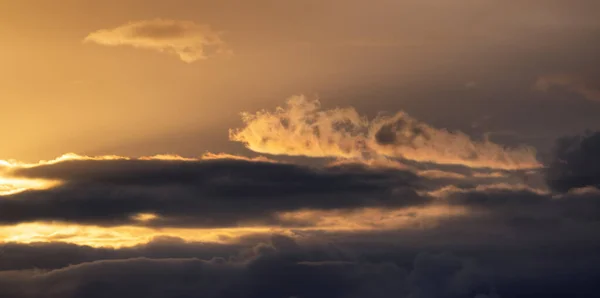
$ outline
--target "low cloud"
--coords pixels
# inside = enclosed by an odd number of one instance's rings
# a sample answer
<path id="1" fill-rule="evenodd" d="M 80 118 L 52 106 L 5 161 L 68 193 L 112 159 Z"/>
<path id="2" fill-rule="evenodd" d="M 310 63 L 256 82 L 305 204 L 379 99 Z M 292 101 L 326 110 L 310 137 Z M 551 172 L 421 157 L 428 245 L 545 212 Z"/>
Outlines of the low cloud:
<path id="1" fill-rule="evenodd" d="M 184 62 L 190 63 L 217 55 L 228 55 L 232 53 L 223 40 L 219 32 L 215 31 L 206 25 L 197 24 L 191 21 L 186 21 L 162 19 L 154 19 L 132 22 L 128 23 L 115 28 L 99 30 L 91 33 L 83 40 L 86 42 L 91 42 L 107 46 L 120 46 L 124 45 L 138 48 L 154 50 L 160 52 L 176 55 Z"/>
<path id="2" fill-rule="evenodd" d="M 415 119 L 403 112 L 388 117 L 380 116 L 371 121 L 360 115 L 354 108 L 339 108 L 328 110 L 322 110 L 319 101 L 311 101 L 302 96 L 296 96 L 288 100 L 287 106 L 277 108 L 274 112 L 260 111 L 254 114 L 248 113 L 242 114 L 245 127 L 230 131 L 230 139 L 243 143 L 252 151 L 277 155 L 284 155 L 318 157 L 328 157 L 356 159 L 399 158 L 423 162 L 429 162 L 441 164 L 454 164 L 477 168 L 491 168 L 511 170 L 517 169 L 536 168 L 541 166 L 536 157 L 535 149 L 527 146 L 508 148 L 487 140 L 477 141 L 462 132 L 455 132 L 436 128 Z"/>
<path id="3" fill-rule="evenodd" d="M 453 217 L 444 218 L 438 225 L 391 230 L 347 231 L 288 229 L 293 237 L 277 235 L 266 241 L 267 235 L 247 235 L 229 243 L 209 243 L 187 242 L 177 238 L 157 238 L 147 244 L 118 249 L 98 248 L 55 243 L 5 244 L 0 266 L 0 297 L 88 297 L 92 295 L 119 297 L 148 296 L 150 292 L 156 297 L 168 297 L 176 293 L 183 297 L 201 294 L 206 297 L 464 297 L 548 297 L 556 293 L 592 297 L 600 274 L 597 248 L 600 243 L 596 236 L 600 223 L 600 191 L 592 189 L 561 194 L 536 192 L 532 189 L 507 187 L 453 187 L 431 204 L 445 204 L 466 208 L 469 212 Z M 126 164 L 118 164 L 125 160 L 93 160 L 64 162 L 24 170 L 19 174 L 34 177 L 72 178 L 71 183 L 90 186 L 105 185 L 119 193 L 121 185 L 139 189 L 145 187 L 144 179 L 129 179 L 144 172 L 149 184 L 164 185 L 188 180 L 174 174 L 168 163 L 175 162 L 173 168 L 181 168 L 184 161 L 152 161 L 148 164 L 129 159 Z M 222 164 L 211 164 L 211 174 L 221 178 L 220 170 L 229 173 L 233 182 L 240 177 L 252 176 L 240 168 L 224 168 Z M 361 167 L 344 165 L 326 171 L 345 173 L 359 171 Z M 230 198 L 218 198 L 228 201 L 230 209 L 248 209 L 247 205 L 239 205 Z M 276 172 L 278 180 L 286 181 L 298 176 L 283 175 L 274 168 L 268 168 Z M 270 205 L 247 195 L 243 197 L 264 207 Z M 253 168 L 245 160 L 224 160 Z M 372 214 L 364 219 L 386 222 Z M 288 201 L 293 197 L 277 194 L 279 200 Z M 150 178 L 161 173 L 170 179 Z M 254 171 L 259 176 L 270 171 Z M 24 197 L 9 197 L 17 202 Z M 203 194 L 194 198 L 203 202 Z M 83 194 L 76 199 L 87 200 Z M 125 194 L 121 203 L 131 196 Z M 360 192 L 361 197 L 372 194 Z"/>
<path id="4" fill-rule="evenodd" d="M 557 142 L 554 159 L 542 169 L 522 171 L 468 167 L 466 163 L 442 164 L 405 160 L 390 167 L 372 151 L 364 150 L 332 163 L 310 166 L 222 154 L 207 154 L 199 159 L 167 155 L 137 158 L 114 156 L 88 157 L 73 154 L 35 164 L 4 162 L 2 175 L 11 179 L 58 181 L 57 185 L 44 189 L 30 189 L 0 197 L 0 222 L 4 228 L 16 227 L 14 237 L 6 237 L 0 258 L 0 297 L 135 297 L 139 296 L 268 297 L 415 297 L 490 298 L 509 297 L 594 296 L 600 276 L 599 237 L 600 220 L 599 159 L 600 133 L 589 133 L 561 139 Z M 353 139 L 357 138 L 383 146 L 421 143 L 412 141 L 410 135 L 454 134 L 432 128 L 404 115 L 367 122 L 351 109 L 330 112 L 357 120 L 351 123 L 319 120 L 331 114 L 317 112 L 307 123 L 328 123 L 332 133 Z M 274 117 L 286 128 L 294 121 Z M 105 247 L 117 237 L 123 246 Z M 358 134 L 345 134 L 356 122 Z M 549 183 L 540 189 L 533 178 Z M 340 147 L 325 147 L 337 152 L 349 152 Z M 63 229 L 57 225 L 68 223 L 73 229 Z M 281 109 L 282 115 L 300 115 Z M 141 229 L 130 234 L 122 229 Z M 32 238 L 46 243 L 28 243 Z M 384 128 L 391 123 L 399 128 Z M 212 232 L 216 237 L 202 238 Z"/>
<path id="5" fill-rule="evenodd" d="M 325 210 L 344 209 L 358 209 L 370 207 L 403 207 L 423 205 L 430 200 L 417 194 L 420 177 L 408 171 L 370 168 L 362 165 L 346 165 L 323 167 L 310 167 L 266 161 L 212 156 L 208 159 L 198 160 L 164 159 L 76 159 L 30 167 L 14 168 L 11 175 L 23 179 L 61 180 L 61 185 L 48 189 L 27 191 L 2 197 L 0 201 L 0 223 L 7 224 L 41 221 L 58 221 L 109 226 L 132 224 L 156 226 L 231 227 L 241 224 L 252 225 L 273 225 L 286 224 L 276 214 L 307 209 Z M 146 214 L 144 221 L 137 220 L 140 214 Z"/>
<path id="6" fill-rule="evenodd" d="M 358 235 L 342 238 L 334 242 L 322 241 L 307 235 L 294 238 L 281 235 L 272 235 L 234 244 L 218 245 L 184 242 L 176 238 L 162 238 L 141 246 L 115 250 L 54 243 L 42 244 L 9 244 L 5 254 L 14 262 L 3 266 L 4 270 L 0 272 L 0 296 L 14 298 L 37 297 L 171 297 L 175 294 L 184 297 L 213 297 L 217 298 L 238 297 L 337 297 L 342 298 L 365 297 L 475 298 L 486 297 L 549 297 L 557 293 L 586 297 L 595 294 L 595 279 L 600 276 L 597 267 L 600 262 L 588 242 L 575 242 L 565 246 L 544 246 L 544 254 L 535 246 L 524 246 L 518 241 L 504 242 L 498 240 L 491 246 L 455 242 L 456 246 L 445 246 L 442 251 L 432 241 L 414 246 L 410 238 L 400 234 L 383 234 L 379 235 Z M 471 227 L 469 233 L 492 233 Z M 450 240 L 457 235 L 448 235 L 444 240 Z M 446 227 L 439 232 L 451 232 Z"/>
<path id="7" fill-rule="evenodd" d="M 0 272 L 0 295 L 4 297 L 24 298 L 29 297 L 59 297 L 63 298 L 78 297 L 172 297 L 176 295 L 183 297 L 262 297 L 349 297 L 474 297 L 478 295 L 495 295 L 484 273 L 473 261 L 447 253 L 421 253 L 405 258 L 407 264 L 398 265 L 392 262 L 376 262 L 364 260 L 336 251 L 335 247 L 313 247 L 300 244 L 291 238 L 274 234 L 270 240 L 258 243 L 237 255 L 204 259 L 192 258 L 133 258 L 91 261 L 52 270 L 20 270 Z M 99 253 L 88 251 L 88 254 Z"/>
<path id="8" fill-rule="evenodd" d="M 534 89 L 544 92 L 548 92 L 552 87 L 559 87 L 578 94 L 591 101 L 600 101 L 600 86 L 580 76 L 568 74 L 552 74 L 550 75 L 545 75 L 538 78 L 534 85 Z"/>
<path id="9" fill-rule="evenodd" d="M 591 187 L 600 188 L 600 132 L 589 132 L 588 134 L 566 137 L 559 139 L 554 150 L 554 157 L 547 170 L 547 182 L 549 186 L 555 190 L 564 192 L 578 188 Z"/>

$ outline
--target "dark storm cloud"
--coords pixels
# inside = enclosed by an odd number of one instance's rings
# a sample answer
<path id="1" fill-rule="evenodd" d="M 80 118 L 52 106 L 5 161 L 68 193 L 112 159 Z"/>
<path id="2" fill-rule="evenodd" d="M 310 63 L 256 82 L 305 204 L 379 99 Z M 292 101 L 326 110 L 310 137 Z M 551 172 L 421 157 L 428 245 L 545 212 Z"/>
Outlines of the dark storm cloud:
<path id="1" fill-rule="evenodd" d="M 597 233 L 600 228 L 600 192 L 591 190 L 560 195 L 546 194 L 524 189 L 462 189 L 446 196 L 444 200 L 450 204 L 467 208 L 468 212 L 464 215 L 440 220 L 437 225 L 429 228 L 409 228 L 390 231 L 350 232 L 300 232 L 305 237 L 312 236 L 322 239 L 336 239 L 338 247 L 345 247 L 355 254 L 370 260 L 394 260 L 400 263 L 416 251 L 450 251 L 459 256 L 472 258 L 490 274 L 498 294 L 504 297 L 583 297 L 595 294 L 599 288 L 595 281 L 600 277 L 600 254 L 600 238 Z"/>
<path id="2" fill-rule="evenodd" d="M 257 222 L 265 224 L 278 223 L 273 213 L 306 209 L 339 209 L 384 206 L 400 207 L 424 204 L 429 200 L 416 194 L 419 178 L 408 171 L 373 169 L 363 166 L 342 166 L 315 168 L 279 163 L 226 159 L 196 161 L 136 160 L 76 160 L 18 170 L 14 174 L 34 178 L 58 179 L 66 181 L 63 185 L 45 190 L 33 190 L 5 197 L 0 200 L 0 222 L 6 224 L 42 220 L 51 220 L 108 225 L 132 223 L 131 217 L 139 213 L 155 213 L 162 217 L 148 224 L 163 226 L 234 226 L 240 223 Z"/>
<path id="3" fill-rule="evenodd" d="M 52 294 L 44 297 L 101 297 L 131 297 L 147 295 L 151 297 L 170 297 L 175 294 L 187 297 L 235 297 L 455 297 L 581 297 L 592 296 L 598 289 L 596 279 L 600 277 L 600 257 L 597 253 L 600 243 L 597 231 L 600 227 L 600 193 L 592 190 L 555 195 L 524 189 L 463 188 L 444 196 L 448 203 L 468 208 L 470 212 L 463 216 L 441 220 L 437 226 L 425 228 L 362 232 L 297 231 L 297 241 L 284 236 L 275 236 L 269 241 L 263 242 L 264 235 L 252 236 L 235 244 L 217 244 L 187 243 L 175 238 L 160 238 L 146 245 L 115 250 L 62 244 L 7 244 L 0 262 L 1 268 L 5 270 L 0 276 L 0 293 L 8 297 L 38 297 L 42 291 Z M 36 275 L 26 270 L 34 267 L 40 269 L 62 269 L 50 271 L 38 271 Z"/>
<path id="4" fill-rule="evenodd" d="M 199 242 L 187 242 L 180 238 L 167 236 L 159 236 L 146 243 L 131 247 L 115 248 L 94 247 L 58 242 L 38 242 L 29 244 L 15 243 L 6 243 L 1 246 L 0 253 L 0 271 L 39 269 L 44 270 L 59 269 L 74 264 L 103 260 L 138 258 L 142 257 L 159 259 L 166 258 L 189 258 L 210 259 L 214 257 L 228 258 L 237 254 L 250 244 L 244 242 L 240 242 L 224 244 Z M 255 239 L 252 243 L 259 241 Z"/>
<path id="5" fill-rule="evenodd" d="M 446 198 L 449 203 L 467 207 L 475 211 L 482 211 L 484 220 L 497 220 L 516 228 L 531 229 L 537 229 L 544 232 L 548 232 L 555 228 L 574 224 L 586 226 L 586 228 L 597 227 L 600 223 L 600 191 L 596 190 L 579 193 L 572 193 L 561 196 L 554 196 L 550 194 L 541 194 L 527 189 L 517 190 L 487 189 L 489 190 L 473 190 L 451 194 Z"/>
<path id="6" fill-rule="evenodd" d="M 167 258 L 163 259 L 135 258 L 89 262 L 49 271 L 14 270 L 0 272 L 0 294 L 4 297 L 59 297 L 63 298 L 88 297 L 243 297 L 331 297 L 473 297 L 478 294 L 494 293 L 485 275 L 472 261 L 446 253 L 419 253 L 406 259 L 408 265 L 400 265 L 393 262 L 369 262 L 341 256 L 323 251 L 315 255 L 316 250 L 300 245 L 290 238 L 274 235 L 270 241 L 249 247 L 249 254 L 237 256 L 229 259 L 217 257 L 205 261 L 197 258 Z"/>
<path id="7" fill-rule="evenodd" d="M 547 178 L 549 186 L 558 191 L 567 191 L 571 189 L 589 186 L 600 187 L 600 132 L 589 132 L 587 134 L 562 138 L 558 140 L 554 152 L 554 159 L 550 164 L 548 169 Z"/>
<path id="8" fill-rule="evenodd" d="M 507 245 L 489 246 L 481 245 L 436 247 L 434 243 L 421 243 L 417 246 L 399 244 L 405 241 L 396 234 L 396 238 L 387 237 L 387 243 L 364 237 L 327 244 L 301 243 L 285 236 L 274 235 L 270 241 L 240 245 L 225 245 L 203 248 L 201 244 L 179 242 L 173 239 L 161 249 L 149 248 L 157 244 L 128 249 L 110 250 L 56 244 L 14 245 L 5 257 L 20 257 L 20 264 L 11 270 L 0 271 L 0 296 L 5 297 L 58 297 L 62 298 L 97 297 L 261 297 L 383 297 L 437 298 L 510 297 L 563 297 L 566 293 L 573 297 L 585 297 L 593 294 L 596 289 L 594 278 L 600 277 L 598 269 L 600 259 L 595 253 L 594 246 L 584 243 L 561 246 L 522 246 Z M 45 268 L 35 266 L 41 259 L 51 264 Z M 33 256 L 29 262 L 23 255 Z"/>

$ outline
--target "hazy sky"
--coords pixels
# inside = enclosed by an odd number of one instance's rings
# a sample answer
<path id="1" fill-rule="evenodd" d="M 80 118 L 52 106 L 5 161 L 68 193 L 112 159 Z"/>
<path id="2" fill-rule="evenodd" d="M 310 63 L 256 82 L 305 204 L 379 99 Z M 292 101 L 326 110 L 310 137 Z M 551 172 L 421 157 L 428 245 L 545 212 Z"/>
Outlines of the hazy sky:
<path id="1" fill-rule="evenodd" d="M 57 297 L 248 297 L 252 298 L 361 297 L 455 298 L 544 297 L 593 297 L 598 291 L 600 260 L 600 65 L 600 1 L 594 0 L 252 0 L 0 0 L 0 128 L 0 297 L 18 298 Z"/>
<path id="2" fill-rule="evenodd" d="M 474 134 L 508 130 L 539 137 L 599 127 L 598 105 L 589 102 L 584 94 L 557 84 L 545 92 L 536 92 L 533 87 L 540 76 L 562 74 L 588 81 L 591 89 L 598 88 L 598 34 L 597 1 L 432 1 L 336 1 L 161 1 L 147 0 L 104 1 L 72 0 L 50 1 L 5 1 L 0 4 L 0 33 L 4 40 L 1 57 L 0 89 L 3 106 L 2 127 L 15 128 L 4 132 L 5 143 L 0 150 L 0 157 L 33 160 L 54 158 L 65 152 L 138 155 L 170 152 L 196 156 L 208 151 L 240 150 L 227 141 L 227 130 L 239 125 L 239 112 L 274 108 L 293 95 L 319 96 L 324 106 L 355 106 L 360 112 L 373 115 L 380 111 L 395 112 L 401 110 L 438 126 L 463 130 L 472 129 Z M 131 22 L 151 21 L 157 18 L 206 26 L 208 31 L 188 31 L 193 36 L 217 35 L 231 55 L 218 54 L 187 63 L 174 54 L 129 45 L 109 46 L 83 41 L 93 32 L 116 28 Z M 167 39 L 178 32 L 165 32 L 148 39 Z M 200 43 L 202 48 L 210 52 L 210 45 Z"/>

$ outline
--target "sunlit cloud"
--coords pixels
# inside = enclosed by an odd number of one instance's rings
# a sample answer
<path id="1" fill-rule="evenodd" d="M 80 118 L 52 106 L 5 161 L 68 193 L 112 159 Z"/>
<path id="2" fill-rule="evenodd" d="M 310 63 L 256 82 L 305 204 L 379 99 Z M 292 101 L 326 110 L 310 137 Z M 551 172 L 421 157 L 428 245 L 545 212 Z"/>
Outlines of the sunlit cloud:
<path id="1" fill-rule="evenodd" d="M 14 160 L 0 160 L 0 188 L 0 196 L 7 196 L 30 190 L 42 190 L 52 188 L 60 185 L 62 181 L 55 179 L 39 179 L 15 176 L 14 171 L 19 169 L 32 168 L 39 166 L 57 164 L 62 162 L 78 160 L 126 160 L 130 158 L 116 155 L 92 156 L 79 155 L 74 153 L 68 153 L 51 160 L 42 160 L 36 163 L 27 163 Z M 163 156 L 157 156 L 156 159 L 161 159 Z"/>
<path id="2" fill-rule="evenodd" d="M 309 210 L 279 213 L 279 216 L 286 221 L 310 223 L 311 227 L 304 229 L 309 230 L 316 229 L 338 231 L 342 230 L 351 231 L 381 231 L 403 229 L 435 227 L 442 220 L 450 218 L 462 216 L 468 214 L 467 210 L 460 206 L 451 206 L 443 204 L 433 204 L 428 206 L 397 209 L 367 208 L 356 210 L 334 210 L 330 211 L 316 210 Z"/>
<path id="3" fill-rule="evenodd" d="M 360 115 L 352 108 L 348 108 L 328 110 L 322 110 L 319 101 L 311 101 L 302 96 L 296 96 L 289 99 L 286 107 L 279 107 L 273 112 L 263 110 L 255 113 L 242 113 L 242 119 L 246 125 L 243 129 L 230 130 L 230 140 L 242 142 L 252 151 L 269 154 L 316 157 L 360 158 L 363 154 L 366 140 L 364 130 L 368 125 L 368 120 Z"/>
<path id="4" fill-rule="evenodd" d="M 109 155 L 91 156 L 81 155 L 74 153 L 66 153 L 56 158 L 48 160 L 41 160 L 34 163 L 30 163 L 22 162 L 15 160 L 0 160 L 0 164 L 10 169 L 19 168 L 29 168 L 44 165 L 49 165 L 56 164 L 62 162 L 74 160 L 125 160 L 130 158 L 116 155 Z"/>
<path id="5" fill-rule="evenodd" d="M 217 160 L 221 159 L 240 160 L 250 161 L 271 162 L 278 162 L 274 160 L 264 157 L 265 156 L 260 156 L 252 158 L 236 155 L 224 153 L 213 153 L 207 152 L 201 156 L 202 161 L 203 160 Z"/>
<path id="6" fill-rule="evenodd" d="M 399 164 L 394 168 L 375 160 L 357 164 L 348 159 L 326 164 L 320 169 L 281 163 L 263 157 L 251 158 L 222 153 L 207 153 L 197 158 L 188 158 L 175 155 L 158 155 L 137 158 L 111 155 L 103 156 L 86 156 L 70 153 L 57 158 L 36 163 L 4 162 L 7 172 L 15 177 L 7 176 L 3 181 L 11 183 L 22 192 L 56 188 L 53 192 L 32 192 L 17 196 L 17 192 L 7 192 L 1 200 L 3 206 L 30 204 L 22 214 L 38 214 L 26 220 L 0 226 L 0 242 L 30 243 L 35 242 L 64 242 L 97 247 L 125 247 L 146 243 L 155 237 L 166 236 L 178 237 L 186 241 L 221 242 L 259 233 L 290 233 L 294 231 L 364 232 L 432 226 L 440 219 L 464 215 L 464 209 L 454 206 L 426 205 L 427 199 L 411 196 L 407 182 L 401 179 L 412 179 L 407 167 Z M 162 208 L 154 202 L 134 213 L 128 206 L 119 214 L 111 214 L 122 204 L 138 204 L 135 197 L 147 193 L 139 203 L 166 201 L 180 206 L 185 198 L 186 174 L 206 177 L 203 163 L 208 163 L 209 179 L 217 179 L 226 188 L 208 188 L 209 195 L 196 213 L 189 213 L 196 205 Z M 253 218 L 255 213 L 263 217 L 268 215 L 267 211 L 254 211 L 253 202 L 266 210 L 271 209 L 273 220 L 254 222 L 249 220 L 233 226 L 227 220 L 214 226 L 205 226 L 204 220 L 224 215 L 233 216 L 230 220 Z M 87 221 L 81 202 L 92 198 L 86 206 L 105 206 L 105 200 L 117 204 L 100 213 L 108 225 Z M 106 187 L 109 194 L 116 190 L 126 193 L 128 183 L 134 183 L 129 188 L 138 195 L 111 197 L 102 195 L 94 202 L 99 187 Z M 172 219 L 160 212 L 180 210 L 184 221 L 191 220 L 188 224 L 162 225 Z M 160 196 L 164 184 L 177 183 L 181 189 L 167 188 L 171 190 L 169 197 L 153 199 L 148 196 Z M 229 210 L 229 205 L 215 209 L 213 200 L 219 200 L 219 191 L 235 206 Z M 192 180 L 191 189 L 201 190 L 201 180 Z M 273 200 L 269 199 L 274 192 L 285 192 Z M 358 184 L 354 193 L 348 193 L 348 188 L 356 187 L 347 183 Z M 310 191 L 306 192 L 296 186 L 306 184 Z M 61 193 L 62 183 L 69 185 Z M 278 177 L 287 177 L 285 181 L 277 181 Z M 53 218 L 55 210 L 60 213 Z M 119 221 L 122 216 L 130 218 Z M 57 181 L 52 186 L 48 181 Z M 256 177 L 250 180 L 248 174 Z M 343 189 L 337 191 L 335 185 Z M 194 201 L 202 201 L 193 196 Z"/>
<path id="7" fill-rule="evenodd" d="M 464 188 L 458 187 L 454 185 L 449 185 L 439 189 L 432 191 L 423 192 L 430 196 L 437 198 L 445 198 L 451 195 L 456 194 L 462 194 L 469 193 L 475 191 L 481 192 L 492 191 L 507 191 L 520 192 L 518 191 L 528 192 L 540 195 L 548 195 L 552 193 L 546 189 L 541 189 L 535 188 L 525 184 L 519 184 L 497 183 L 494 184 L 482 185 L 478 185 L 472 188 Z"/>
<path id="8" fill-rule="evenodd" d="M 43 160 L 33 163 L 22 162 L 15 160 L 0 160 L 0 196 L 7 196 L 19 193 L 28 190 L 42 190 L 52 188 L 59 185 L 63 182 L 58 179 L 42 179 L 23 177 L 14 174 L 20 169 L 25 169 L 57 164 L 70 161 L 113 161 L 120 160 L 173 161 L 188 161 L 190 162 L 203 160 L 222 159 L 228 159 L 252 161 L 274 162 L 276 161 L 261 157 L 251 158 L 222 153 L 216 154 L 208 152 L 197 158 L 183 157 L 178 155 L 166 154 L 147 156 L 136 158 L 114 155 L 87 156 L 74 153 L 70 153 L 64 154 L 56 158 L 48 160 Z"/>
<path id="9" fill-rule="evenodd" d="M 418 172 L 419 176 L 436 179 L 437 178 L 443 178 L 462 179 L 466 179 L 467 177 L 468 176 L 458 173 L 445 171 L 437 170 L 426 170 Z"/>
<path id="10" fill-rule="evenodd" d="M 302 96 L 296 96 L 289 99 L 286 106 L 277 108 L 274 112 L 264 111 L 241 114 L 246 126 L 240 129 L 230 130 L 230 140 L 244 143 L 250 150 L 260 153 L 297 156 L 347 158 L 347 159 L 400 158 L 423 162 L 461 165 L 477 168 L 490 168 L 510 170 L 542 167 L 536 158 L 536 152 L 534 148 L 527 146 L 508 148 L 487 139 L 478 142 L 462 132 L 455 132 L 436 128 L 415 119 L 401 111 L 392 116 L 380 116 L 370 121 L 360 114 L 353 108 L 339 108 L 323 111 L 318 100 L 310 100 Z"/>
<path id="11" fill-rule="evenodd" d="M 0 196 L 6 196 L 16 194 L 28 190 L 41 190 L 51 188 L 56 186 L 60 184 L 60 182 L 56 180 L 34 179 L 27 179 L 12 177 L 4 177 L 0 176 Z"/>
<path id="12" fill-rule="evenodd" d="M 159 216 L 153 213 L 139 213 L 132 217 L 134 220 L 142 222 L 146 222 L 151 221 L 158 218 Z"/>
<path id="13" fill-rule="evenodd" d="M 0 242 L 30 243 L 35 242 L 61 242 L 98 247 L 127 247 L 147 243 L 156 237 L 164 236 L 177 237 L 187 241 L 218 242 L 225 242 L 229 240 L 252 234 L 277 232 L 278 230 L 271 227 L 245 227 L 222 229 L 183 229 L 171 228 L 157 229 L 135 226 L 120 226 L 108 228 L 89 225 L 83 225 L 49 222 L 34 222 L 0 227 Z"/>
<path id="14" fill-rule="evenodd" d="M 282 226 L 262 226 L 223 228 L 158 228 L 130 225 L 110 227 L 52 222 L 36 222 L 0 227 L 0 242 L 30 243 L 35 242 L 61 242 L 98 247 L 126 247 L 147 243 L 157 237 L 164 236 L 177 237 L 187 241 L 214 242 L 227 242 L 255 234 L 268 233 L 290 234 L 294 231 L 299 232 L 324 231 L 335 232 L 361 232 L 419 228 L 433 228 L 442 220 L 467 214 L 465 209 L 459 206 L 437 205 L 399 209 L 366 208 L 352 211 L 334 210 L 325 211 L 321 210 L 305 210 L 279 213 L 278 217 L 283 221 L 294 222 L 302 225 L 288 227 Z M 155 220 L 158 215 L 146 213 L 134 215 L 135 219 L 141 222 Z"/>
<path id="15" fill-rule="evenodd" d="M 169 54 L 176 55 L 184 62 L 191 63 L 199 60 L 203 60 L 216 55 L 231 55 L 231 51 L 221 37 L 220 32 L 215 31 L 208 26 L 197 24 L 191 21 L 186 21 L 162 19 L 154 19 L 127 23 L 115 28 L 99 30 L 91 33 L 83 40 L 86 42 L 93 42 L 101 45 L 110 46 L 118 46 L 125 45 L 137 48 L 148 49 Z"/>
<path id="16" fill-rule="evenodd" d="M 32 164 L 12 167 L 5 177 L 13 177 L 24 181 L 21 193 L 7 192 L 0 202 L 0 223 L 5 225 L 41 221 L 52 221 L 104 226 L 141 225 L 149 227 L 173 227 L 218 228 L 242 226 L 288 226 L 298 224 L 283 222 L 275 215 L 280 212 L 292 212 L 298 210 L 308 210 L 359 209 L 373 207 L 399 208 L 425 205 L 430 199 L 418 196 L 414 191 L 419 177 L 405 168 L 383 168 L 377 165 L 343 163 L 324 165 L 319 167 L 277 162 L 263 158 L 250 158 L 224 154 L 207 154 L 199 158 L 186 158 L 169 155 L 138 158 L 116 157 L 92 157 L 75 155 L 59 158 L 60 162 L 42 162 L 36 166 Z M 38 179 L 61 182 L 48 189 L 32 188 L 26 183 Z"/>

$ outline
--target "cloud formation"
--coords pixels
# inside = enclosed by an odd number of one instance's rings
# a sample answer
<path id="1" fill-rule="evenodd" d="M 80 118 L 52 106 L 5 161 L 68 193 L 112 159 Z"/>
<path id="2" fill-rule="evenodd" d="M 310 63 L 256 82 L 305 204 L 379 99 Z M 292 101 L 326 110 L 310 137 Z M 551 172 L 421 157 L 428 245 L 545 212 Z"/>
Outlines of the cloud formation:
<path id="1" fill-rule="evenodd" d="M 568 74 L 551 74 L 539 77 L 535 83 L 534 88 L 539 91 L 545 92 L 549 91 L 553 87 L 559 87 L 578 94 L 591 101 L 600 101 L 600 87 L 592 82 L 580 76 Z"/>
<path id="2" fill-rule="evenodd" d="M 5 243 L 0 263 L 0 297 L 99 297 L 170 296 L 194 297 L 201 293 L 206 297 L 422 297 L 473 298 L 583 296 L 594 294 L 600 259 L 597 255 L 600 239 L 596 236 L 600 223 L 600 192 L 594 179 L 554 184 L 563 175 L 594 177 L 594 166 L 600 150 L 596 150 L 597 132 L 583 136 L 561 139 L 557 144 L 556 164 L 530 174 L 546 174 L 550 190 L 540 190 L 511 180 L 516 172 L 443 166 L 413 172 L 407 167 L 385 167 L 378 164 L 343 162 L 311 167 L 268 160 L 209 154 L 206 159 L 161 156 L 140 158 L 71 156 L 37 164 L 11 164 L 7 173 L 21 179 L 51 179 L 61 181 L 59 185 L 43 190 L 29 190 L 0 198 L 0 218 L 5 224 L 41 220 L 52 220 L 120 229 L 127 225 L 140 225 L 147 229 L 157 228 L 169 234 L 168 227 L 185 227 L 192 233 L 205 233 L 197 227 L 247 227 L 253 221 L 280 227 L 287 235 L 273 235 L 267 230 L 251 231 L 218 243 L 201 243 L 173 237 L 161 237 L 131 247 L 109 248 L 56 243 Z M 350 222 L 371 226 L 373 229 L 330 229 L 334 224 L 343 225 Z M 156 213 L 156 218 L 139 224 L 133 215 Z M 400 217 L 411 218 L 409 226 L 389 225 Z M 46 240 L 61 241 L 70 236 L 55 232 Z M 436 218 L 435 224 L 427 224 L 429 214 Z M 315 224 L 311 229 L 304 229 L 305 222 Z M 95 237 L 110 237 L 99 233 Z"/>
<path id="3" fill-rule="evenodd" d="M 304 96 L 296 96 L 289 99 L 286 107 L 279 107 L 274 112 L 260 111 L 254 114 L 248 113 L 242 114 L 245 127 L 230 131 L 230 139 L 243 143 L 252 151 L 277 155 L 365 159 L 388 158 L 398 158 L 430 163 L 463 165 L 468 167 L 493 168 L 509 170 L 541 167 L 536 158 L 535 149 L 527 146 L 508 148 L 485 139 L 481 141 L 474 140 L 464 133 L 435 128 L 411 117 L 402 111 L 392 116 L 381 116 L 369 121 L 352 108 L 339 108 L 322 111 L 319 100 L 307 100 Z"/>
<path id="4" fill-rule="evenodd" d="M 197 296 L 221 298 L 232 297 L 329 297 L 473 297 L 477 295 L 494 294 L 485 276 L 474 262 L 448 253 L 420 253 L 408 260 L 408 265 L 365 261 L 336 252 L 334 247 L 316 248 L 299 244 L 291 238 L 274 234 L 270 240 L 259 243 L 239 255 L 227 258 L 219 257 L 203 260 L 196 258 L 169 258 L 163 259 L 135 258 L 91 261 L 54 270 L 34 272 L 30 270 L 6 271 L 0 273 L 0 294 L 4 297 L 24 298 L 29 297 L 158 297 L 193 297 Z"/>
<path id="5" fill-rule="evenodd" d="M 202 243 L 187 243 L 175 238 L 157 239 L 145 245 L 117 250 L 51 243 L 47 244 L 9 245 L 5 255 L 15 261 L 3 267 L 9 270 L 0 271 L 0 294 L 4 297 L 150 297 L 171 297 L 176 294 L 182 297 L 195 297 L 200 294 L 204 297 L 338 297 L 342 298 L 375 297 L 465 298 L 534 297 L 551 297 L 566 294 L 584 296 L 594 293 L 594 278 L 600 276 L 596 266 L 600 262 L 588 251 L 570 247 L 545 246 L 544 253 L 506 242 L 499 246 L 487 246 L 445 247 L 457 252 L 440 252 L 433 243 L 415 247 L 400 234 L 393 236 L 379 234 L 380 240 L 359 236 L 333 243 L 276 235 L 225 245 L 209 245 Z M 573 252 L 587 263 L 579 263 L 573 259 Z"/>
<path id="6" fill-rule="evenodd" d="M 115 28 L 99 30 L 91 33 L 84 39 L 84 42 L 93 42 L 100 45 L 111 46 L 118 46 L 125 45 L 140 48 L 153 50 L 178 56 L 184 62 L 190 63 L 217 55 L 230 55 L 231 51 L 221 37 L 220 33 L 210 28 L 209 26 L 197 24 L 191 21 L 186 21 L 163 19 L 154 19 L 127 23 Z"/>
<path id="7" fill-rule="evenodd" d="M 565 192 L 574 189 L 588 187 L 600 188 L 600 132 L 590 132 L 583 135 L 564 137 L 558 140 L 554 152 L 554 158 L 550 164 L 547 171 L 547 181 L 550 187 L 557 191 Z"/>
<path id="8" fill-rule="evenodd" d="M 23 179 L 57 180 L 63 182 L 59 186 L 42 190 L 31 190 L 0 198 L 0 223 L 7 224 L 41 221 L 57 221 L 104 225 L 121 225 L 130 224 L 160 226 L 229 227 L 241 224 L 252 225 L 262 225 L 285 224 L 277 213 L 304 210 L 358 209 L 372 207 L 405 207 L 425 204 L 429 199 L 420 196 L 415 192 L 419 187 L 419 177 L 409 171 L 376 169 L 361 165 L 343 165 L 317 168 L 259 160 L 222 158 L 212 158 L 204 160 L 155 159 L 76 159 L 30 167 L 15 168 L 10 174 Z M 140 221 L 139 214 L 153 214 Z M 288 222 L 293 225 L 302 223 Z"/>

